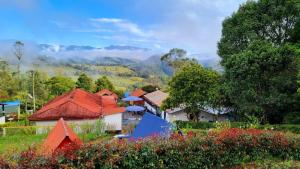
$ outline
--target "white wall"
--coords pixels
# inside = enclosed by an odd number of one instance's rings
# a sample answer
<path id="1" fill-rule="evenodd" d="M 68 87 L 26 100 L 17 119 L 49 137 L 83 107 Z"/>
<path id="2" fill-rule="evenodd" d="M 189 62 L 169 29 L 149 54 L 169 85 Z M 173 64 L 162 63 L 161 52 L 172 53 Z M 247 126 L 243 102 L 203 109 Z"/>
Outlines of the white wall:
<path id="1" fill-rule="evenodd" d="M 144 104 L 147 109 L 156 114 L 157 113 L 155 108 L 150 105 L 150 104 L 145 101 L 145 104 Z"/>
<path id="2" fill-rule="evenodd" d="M 183 121 L 189 121 L 188 117 L 187 116 L 186 112 L 182 111 L 177 111 L 179 112 L 171 113 L 166 113 L 166 120 L 169 122 L 173 122 L 178 120 Z"/>
<path id="3" fill-rule="evenodd" d="M 116 114 L 108 115 L 104 116 L 104 121 L 106 125 L 106 130 L 122 130 L 122 113 L 120 113 Z"/>
<path id="4" fill-rule="evenodd" d="M 69 127 L 70 125 L 74 131 L 74 132 L 78 133 L 82 133 L 82 131 L 81 126 L 88 125 L 92 125 L 96 123 L 99 119 L 87 119 L 85 120 L 65 120 L 65 121 Z M 37 121 L 35 122 L 36 126 L 40 126 L 37 129 L 36 133 L 38 134 L 42 134 L 49 133 L 50 130 L 56 125 L 57 121 L 53 120 L 51 121 Z"/>
<path id="5" fill-rule="evenodd" d="M 228 120 L 225 115 L 220 115 L 216 116 L 212 114 L 205 112 L 201 112 L 199 116 L 199 121 L 217 121 L 222 122 Z M 177 111 L 179 112 L 171 113 L 165 113 L 167 114 L 166 116 L 166 120 L 170 122 L 177 121 L 175 120 L 185 121 L 189 121 L 188 117 L 185 111 Z"/>

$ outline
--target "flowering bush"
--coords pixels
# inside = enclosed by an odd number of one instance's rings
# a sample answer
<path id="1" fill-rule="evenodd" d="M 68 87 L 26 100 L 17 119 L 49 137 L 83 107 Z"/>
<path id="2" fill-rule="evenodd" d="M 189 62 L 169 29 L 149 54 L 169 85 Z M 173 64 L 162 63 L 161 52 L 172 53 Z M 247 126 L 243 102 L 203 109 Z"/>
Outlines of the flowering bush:
<path id="1" fill-rule="evenodd" d="M 191 131 L 185 136 L 175 133 L 168 139 L 163 139 L 155 136 L 142 140 L 133 141 L 131 140 L 115 140 L 108 142 L 93 144 L 88 144 L 78 149 L 73 149 L 63 153 L 55 154 L 49 157 L 38 155 L 32 149 L 21 154 L 16 162 L 18 168 L 110 168 L 189 168 L 217 168 L 233 166 L 257 160 L 268 158 L 268 157 L 282 159 L 300 159 L 299 146 L 293 139 L 288 138 L 283 134 L 278 132 L 253 129 L 241 129 L 234 128 L 230 129 L 212 131 L 205 137 L 200 137 Z"/>

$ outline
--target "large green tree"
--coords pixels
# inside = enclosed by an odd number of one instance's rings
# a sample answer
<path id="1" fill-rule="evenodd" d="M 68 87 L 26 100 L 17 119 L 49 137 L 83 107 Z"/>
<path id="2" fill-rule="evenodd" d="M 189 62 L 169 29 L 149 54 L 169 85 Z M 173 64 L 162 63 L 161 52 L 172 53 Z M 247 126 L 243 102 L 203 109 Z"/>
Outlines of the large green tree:
<path id="1" fill-rule="evenodd" d="M 187 57 L 187 52 L 185 50 L 177 48 L 173 48 L 167 53 L 162 56 L 161 57 L 161 61 L 163 61 L 165 62 L 171 67 L 175 70 L 175 72 L 181 68 L 182 67 L 188 64 L 194 63 L 198 62 L 194 59 L 191 59 Z"/>
<path id="2" fill-rule="evenodd" d="M 81 73 L 78 78 L 76 83 L 76 87 L 79 88 L 84 89 L 88 91 L 92 91 L 93 87 L 93 79 L 89 77 L 84 73 Z"/>
<path id="3" fill-rule="evenodd" d="M 190 114 L 193 120 L 198 120 L 199 113 L 207 108 L 207 106 L 211 106 L 210 101 L 212 97 L 214 97 L 213 93 L 215 92 L 219 84 L 220 76 L 216 71 L 211 70 L 204 68 L 200 65 L 195 63 L 193 64 L 187 65 L 178 71 L 175 75 L 171 80 L 169 84 L 169 96 L 164 103 L 163 106 L 164 109 L 178 107 L 182 105 L 186 107 L 187 114 Z"/>
<path id="4" fill-rule="evenodd" d="M 298 70 L 296 61 L 298 56 L 293 45 L 297 39 L 297 29 L 300 19 L 300 0 L 259 0 L 257 1 L 248 1 L 239 8 L 237 12 L 224 20 L 221 40 L 218 45 L 218 53 L 222 59 L 221 63 L 224 67 L 225 78 L 225 83 L 224 88 L 226 96 L 236 112 L 241 118 L 241 114 L 248 115 L 254 115 L 260 118 L 266 122 L 281 122 L 283 114 L 292 110 L 295 106 L 294 94 L 297 88 L 296 77 Z"/>
<path id="5" fill-rule="evenodd" d="M 103 89 L 107 89 L 111 91 L 114 91 L 115 89 L 113 85 L 106 76 L 103 76 L 99 78 L 95 81 L 95 92 L 97 92 Z"/>
<path id="6" fill-rule="evenodd" d="M 51 78 L 47 81 L 47 87 L 52 96 L 56 96 L 60 95 L 71 90 L 75 88 L 75 83 L 71 78 L 62 76 L 55 76 Z"/>
<path id="7" fill-rule="evenodd" d="M 289 109 L 289 105 L 293 103 L 293 99 L 297 89 L 297 65 L 294 50 L 287 45 L 280 47 L 274 47 L 271 43 L 264 41 L 255 41 L 243 52 L 231 56 L 225 64 L 225 77 L 227 80 L 228 94 L 231 100 L 240 112 L 256 116 L 267 122 L 266 118 L 274 122 L 279 122 L 284 112 Z"/>
<path id="8" fill-rule="evenodd" d="M 257 40 L 266 40 L 270 42 L 275 46 L 279 46 L 288 42 L 293 41 L 294 37 L 296 34 L 294 30 L 296 25 L 300 18 L 300 4 L 299 0 L 260 0 L 256 1 L 247 1 L 245 4 L 241 5 L 237 12 L 230 17 L 226 18 L 223 23 L 222 36 L 218 46 L 219 49 L 218 52 L 222 59 L 222 63 L 225 63 L 227 59 L 232 55 L 240 52 L 247 48 L 252 41 Z"/>

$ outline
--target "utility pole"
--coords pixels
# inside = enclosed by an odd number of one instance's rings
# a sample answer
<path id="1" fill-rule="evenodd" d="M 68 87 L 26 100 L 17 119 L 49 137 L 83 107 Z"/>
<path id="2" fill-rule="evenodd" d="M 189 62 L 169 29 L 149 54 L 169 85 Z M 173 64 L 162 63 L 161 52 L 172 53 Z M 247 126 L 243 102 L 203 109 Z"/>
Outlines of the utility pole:
<path id="1" fill-rule="evenodd" d="M 35 93 L 35 74 L 34 70 L 31 71 L 32 75 L 32 90 L 33 104 L 33 112 L 37 111 L 36 110 L 36 106 Z"/>

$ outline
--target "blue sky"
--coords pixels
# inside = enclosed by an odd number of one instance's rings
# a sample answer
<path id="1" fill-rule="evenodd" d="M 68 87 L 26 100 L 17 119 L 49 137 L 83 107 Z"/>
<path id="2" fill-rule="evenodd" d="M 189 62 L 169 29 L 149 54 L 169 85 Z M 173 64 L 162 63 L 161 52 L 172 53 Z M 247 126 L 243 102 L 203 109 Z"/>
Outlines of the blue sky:
<path id="1" fill-rule="evenodd" d="M 89 45 L 97 47 L 107 46 L 112 44 L 117 45 L 130 45 L 149 48 L 157 50 L 166 51 L 174 47 L 184 48 L 191 53 L 203 53 L 211 56 L 216 55 L 217 43 L 221 35 L 221 24 L 225 17 L 230 15 L 246 0 L 0 0 L 0 40 L 14 39 L 25 40 L 40 43 L 72 45 Z"/>

